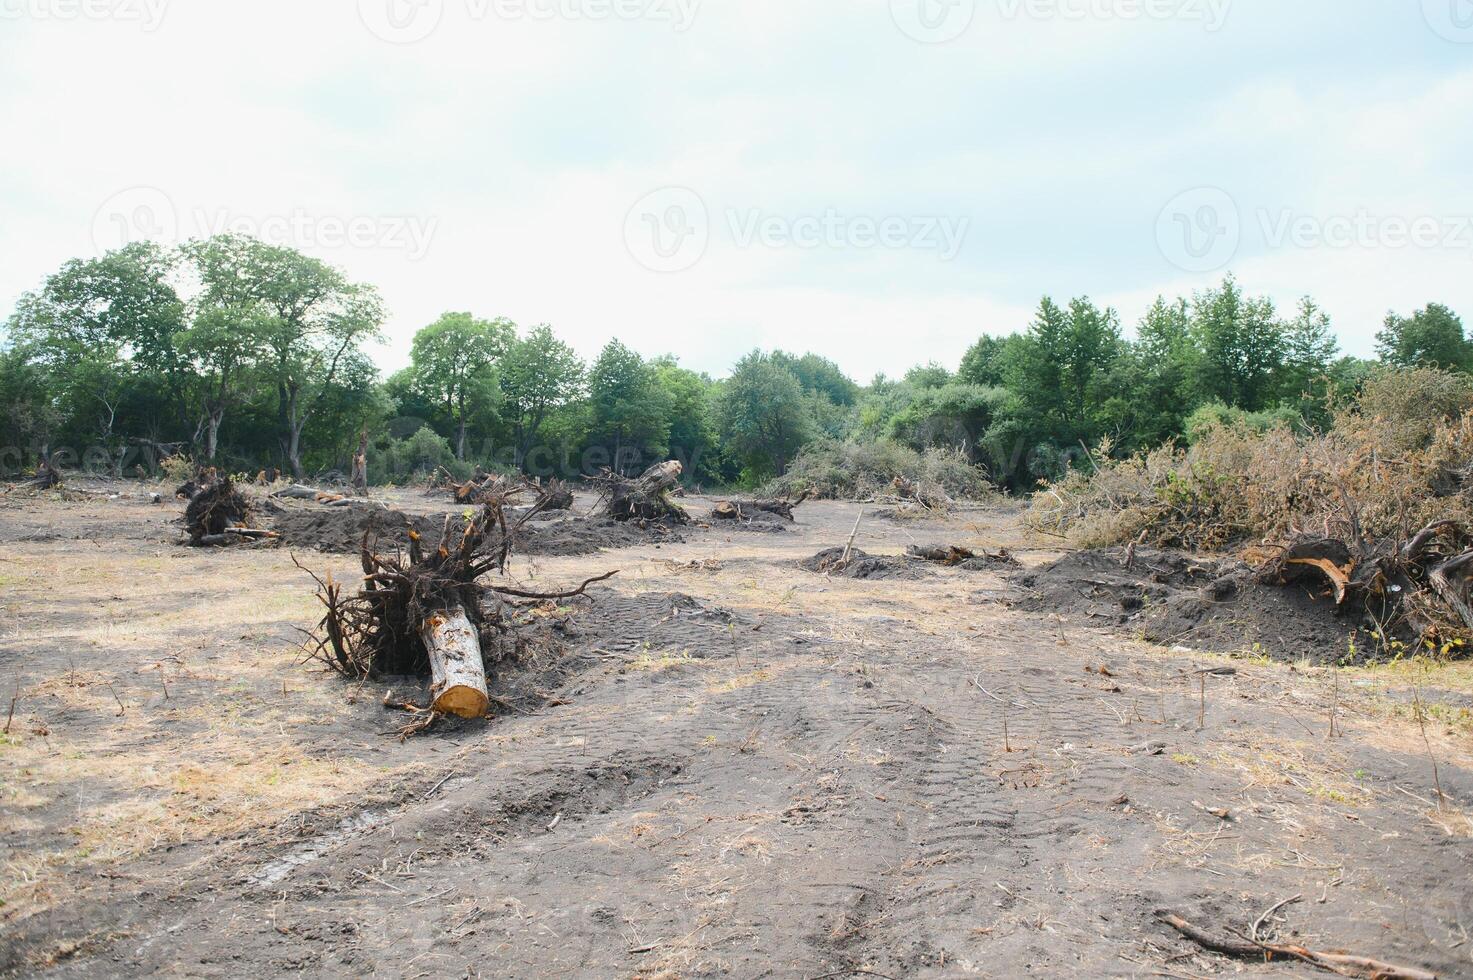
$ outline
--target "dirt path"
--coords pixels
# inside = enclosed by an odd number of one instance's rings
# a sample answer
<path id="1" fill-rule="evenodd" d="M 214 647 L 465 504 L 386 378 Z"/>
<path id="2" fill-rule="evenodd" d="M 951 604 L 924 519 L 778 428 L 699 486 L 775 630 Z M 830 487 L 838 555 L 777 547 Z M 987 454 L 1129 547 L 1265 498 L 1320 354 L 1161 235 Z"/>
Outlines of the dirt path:
<path id="1" fill-rule="evenodd" d="M 940 571 L 924 579 L 858 581 L 803 572 L 797 561 L 849 537 L 855 505 L 804 505 L 791 532 L 693 531 L 683 543 L 518 562 L 519 577 L 557 583 L 618 566 L 622 575 L 568 615 L 572 642 L 547 708 L 400 745 L 375 698 L 295 667 L 285 644 L 312 611 L 284 552 L 200 553 L 159 544 L 164 519 L 136 503 L 111 504 L 5 504 L 3 682 L 20 670 L 24 731 L 0 756 L 8 905 L 0 909 L 0 966 L 23 975 L 664 976 L 831 977 L 1316 975 L 1307 966 L 1236 964 L 1199 952 L 1153 920 L 1157 907 L 1242 928 L 1284 898 L 1278 936 L 1465 976 L 1473 975 L 1473 837 L 1459 801 L 1473 800 L 1466 714 L 1445 706 L 1424 738 L 1407 710 L 1406 673 L 1320 671 L 1166 650 L 1009 605 L 1018 589 L 1004 573 Z M 1028 549 L 1014 509 L 1002 505 L 937 526 L 867 522 L 857 544 L 872 554 L 896 554 L 915 540 Z M 109 579 L 71 586 L 65 570 L 99 551 L 64 528 L 122 525 L 106 546 Z M 1455 666 L 1431 679 L 1454 702 L 1469 673 Z M 166 700 L 140 667 L 155 660 L 176 686 Z M 1450 803 L 1437 807 L 1428 748 Z M 141 840 L 127 834 L 129 817 L 153 829 Z M 44 524 L 56 540 L 20 540 Z M 129 844 L 107 851 L 108 827 Z M 1343 734 L 1326 739 L 1332 708 Z M 198 820 L 195 831 L 154 824 Z"/>

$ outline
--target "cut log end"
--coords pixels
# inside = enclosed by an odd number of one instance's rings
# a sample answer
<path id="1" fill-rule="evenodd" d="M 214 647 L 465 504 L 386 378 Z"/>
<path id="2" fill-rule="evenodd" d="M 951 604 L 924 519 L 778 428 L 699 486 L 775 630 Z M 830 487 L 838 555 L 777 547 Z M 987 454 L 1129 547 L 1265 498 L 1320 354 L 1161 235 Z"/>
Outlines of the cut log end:
<path id="1" fill-rule="evenodd" d="M 457 607 L 431 614 L 422 625 L 421 634 L 431 666 L 433 706 L 434 711 L 466 718 L 480 718 L 486 715 L 489 703 L 485 671 L 478 633 L 463 608 Z"/>

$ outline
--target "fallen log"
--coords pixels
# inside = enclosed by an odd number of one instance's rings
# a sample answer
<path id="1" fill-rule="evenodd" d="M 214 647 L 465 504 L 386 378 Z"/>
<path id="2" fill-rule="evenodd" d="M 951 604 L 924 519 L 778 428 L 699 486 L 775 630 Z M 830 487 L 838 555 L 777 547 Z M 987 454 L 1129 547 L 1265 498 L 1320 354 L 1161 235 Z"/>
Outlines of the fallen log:
<path id="1" fill-rule="evenodd" d="M 1207 950 L 1236 958 L 1270 961 L 1276 956 L 1286 959 L 1296 959 L 1330 972 L 1366 980 L 1438 980 L 1436 975 L 1418 968 L 1390 964 L 1368 957 L 1339 952 L 1319 951 L 1296 945 L 1265 943 L 1242 938 L 1229 938 L 1215 935 L 1197 927 L 1175 912 L 1161 908 L 1155 916 L 1188 939 Z"/>
<path id="2" fill-rule="evenodd" d="M 435 611 L 426 616 L 420 628 L 421 639 L 427 651 L 432 677 L 432 710 L 465 718 L 477 718 L 485 716 L 489 703 L 485 670 L 478 631 L 472 625 L 463 607 L 457 606 L 448 609 Z"/>
<path id="3" fill-rule="evenodd" d="M 728 500 L 719 502 L 712 508 L 711 517 L 716 520 L 750 520 L 753 512 L 769 513 L 791 522 L 795 522 L 794 509 L 806 500 L 809 494 L 807 490 L 796 499 L 791 500 L 784 498 L 768 498 L 745 501 Z"/>
<path id="4" fill-rule="evenodd" d="M 325 496 L 324 492 L 318 489 L 299 484 L 294 484 L 270 494 L 274 498 L 298 499 L 316 501 Z"/>
<path id="5" fill-rule="evenodd" d="M 963 568 L 969 570 L 982 570 L 995 565 L 1016 566 L 1020 563 L 1007 549 L 1001 549 L 995 553 L 983 551 L 979 553 L 964 547 L 952 545 L 938 545 L 920 546 L 912 545 L 907 550 L 906 557 L 952 567 Z"/>

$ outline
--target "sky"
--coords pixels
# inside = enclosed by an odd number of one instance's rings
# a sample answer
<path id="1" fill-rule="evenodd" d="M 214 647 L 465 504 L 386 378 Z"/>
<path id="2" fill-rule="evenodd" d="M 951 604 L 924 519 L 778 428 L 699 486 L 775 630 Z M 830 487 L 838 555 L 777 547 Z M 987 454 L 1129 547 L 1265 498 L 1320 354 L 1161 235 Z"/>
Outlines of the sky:
<path id="1" fill-rule="evenodd" d="M 1346 352 L 1370 356 L 1383 317 L 1440 301 L 1473 319 L 1473 0 L 198 0 L 0 0 L 0 319 L 62 263 L 147 236 L 171 243 L 232 229 L 296 247 L 380 288 L 390 315 L 377 360 L 388 371 L 405 365 L 412 333 L 449 309 L 551 326 L 587 358 L 613 337 L 646 354 L 676 353 L 684 365 L 719 376 L 752 347 L 821 352 L 859 380 L 933 360 L 953 367 L 978 336 L 1024 329 L 1041 297 L 1087 296 L 1117 308 L 1129 329 L 1157 295 L 1189 295 L 1233 272 L 1248 292 L 1270 296 L 1287 311 L 1307 293 L 1329 312 Z"/>

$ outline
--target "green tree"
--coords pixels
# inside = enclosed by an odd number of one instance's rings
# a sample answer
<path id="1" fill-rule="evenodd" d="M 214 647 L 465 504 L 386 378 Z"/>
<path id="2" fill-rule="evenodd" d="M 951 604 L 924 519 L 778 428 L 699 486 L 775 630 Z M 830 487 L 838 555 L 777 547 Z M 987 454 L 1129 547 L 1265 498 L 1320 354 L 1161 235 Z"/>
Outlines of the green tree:
<path id="1" fill-rule="evenodd" d="M 1272 302 L 1265 298 L 1245 298 L 1235 279 L 1229 275 L 1218 289 L 1203 291 L 1194 298 L 1193 308 L 1192 337 L 1199 353 L 1195 363 L 1195 385 L 1198 402 L 1216 401 L 1252 412 L 1270 406 L 1277 394 L 1275 382 L 1280 377 L 1285 353 L 1284 327 L 1276 318 Z"/>
<path id="2" fill-rule="evenodd" d="M 605 346 L 589 372 L 588 382 L 591 416 L 590 444 L 607 452 L 616 472 L 628 472 L 668 453 L 671 424 L 671 398 L 658 382 L 656 372 L 640 355 L 614 339 Z"/>
<path id="3" fill-rule="evenodd" d="M 781 351 L 775 351 L 770 355 L 774 364 L 785 368 L 794 374 L 805 392 L 817 393 L 833 404 L 846 407 L 855 405 L 859 392 L 859 387 L 854 381 L 845 375 L 835 362 L 813 353 L 807 353 L 798 358 Z"/>
<path id="4" fill-rule="evenodd" d="M 1438 367 L 1468 371 L 1473 370 L 1473 344 L 1467 339 L 1461 319 L 1449 307 L 1433 303 L 1406 319 L 1392 312 L 1387 315 L 1383 328 L 1377 335 L 1377 351 L 1381 359 L 1388 364 L 1409 367 Z"/>
<path id="5" fill-rule="evenodd" d="M 277 437 L 283 459 L 297 478 L 303 477 L 301 436 L 314 414 L 323 407 L 340 374 L 359 353 L 360 344 L 379 338 L 384 315 L 377 292 L 370 286 L 352 283 L 332 266 L 287 247 L 270 245 L 246 236 L 227 234 L 187 243 L 182 250 L 193 261 L 203 288 L 202 300 L 207 304 L 233 310 L 255 308 L 260 319 L 264 350 L 263 367 L 269 372 L 276 390 Z"/>
<path id="6" fill-rule="evenodd" d="M 495 372 L 496 365 L 516 340 L 516 326 L 507 319 L 481 320 L 466 312 L 444 314 L 435 322 L 417 332 L 411 344 L 412 379 L 415 389 L 431 402 L 440 406 L 455 428 L 455 459 L 466 459 L 468 419 L 473 412 L 489 410 L 499 399 L 500 391 Z"/>
<path id="7" fill-rule="evenodd" d="M 1008 344 L 1014 341 L 1016 334 L 1005 338 L 983 335 L 965 352 L 957 374 L 957 380 L 963 383 L 987 387 L 1001 386 L 1004 382 L 1001 359 Z"/>
<path id="8" fill-rule="evenodd" d="M 723 384 L 717 403 L 717 418 L 721 435 L 727 447 L 742 463 L 750 480 L 784 473 L 797 451 L 813 436 L 813 425 L 801 385 L 793 373 L 763 352 L 755 350 L 738 362 L 731 377 Z"/>
<path id="9" fill-rule="evenodd" d="M 515 466 L 522 470 L 541 430 L 551 413 L 571 403 L 582 394 L 585 367 L 574 351 L 554 336 L 549 325 L 540 325 L 511 345 L 503 359 L 500 379 L 507 415 L 512 425 L 515 448 Z"/>
<path id="10" fill-rule="evenodd" d="M 670 455 L 682 463 L 688 478 L 693 480 L 703 476 L 717 477 L 719 436 L 712 417 L 712 399 L 715 386 L 708 376 L 681 367 L 674 355 L 666 355 L 651 362 L 657 385 L 668 401 L 670 426 L 668 439 Z"/>

